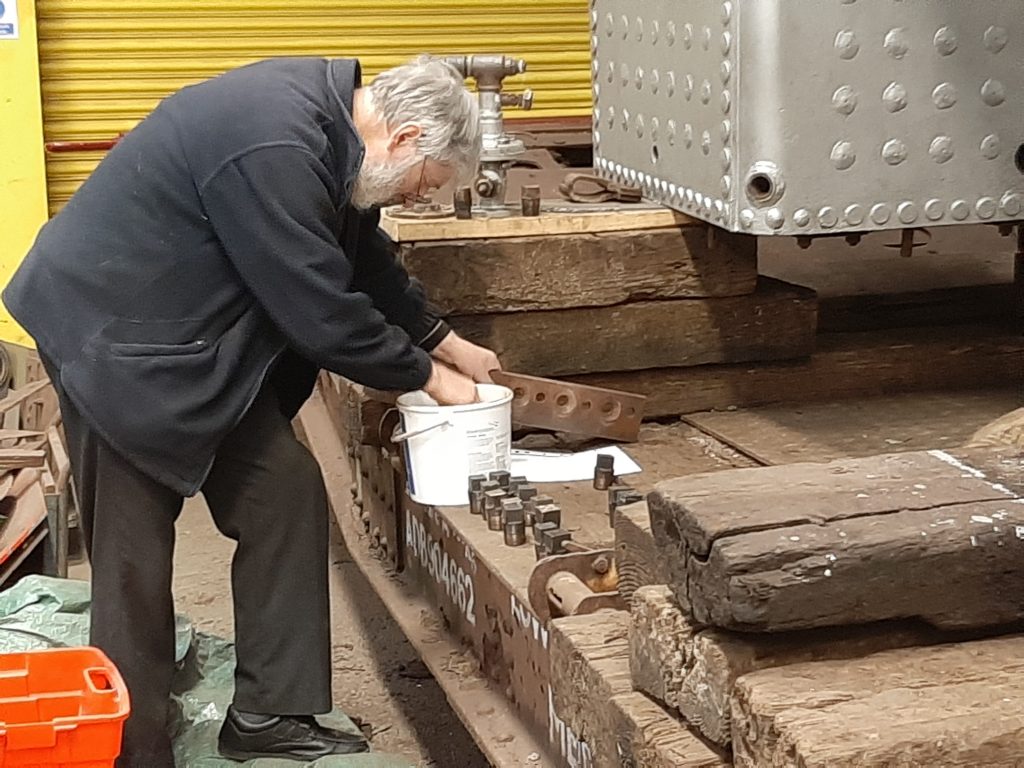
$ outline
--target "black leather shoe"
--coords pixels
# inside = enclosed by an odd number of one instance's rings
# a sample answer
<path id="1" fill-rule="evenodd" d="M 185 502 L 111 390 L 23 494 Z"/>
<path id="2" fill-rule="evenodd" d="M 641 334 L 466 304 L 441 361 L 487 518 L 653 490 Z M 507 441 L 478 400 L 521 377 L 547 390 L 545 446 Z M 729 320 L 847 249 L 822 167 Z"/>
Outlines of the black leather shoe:
<path id="1" fill-rule="evenodd" d="M 304 761 L 310 761 L 330 755 L 356 754 L 369 751 L 368 742 L 360 736 L 321 726 L 312 716 L 278 716 L 248 715 L 229 708 L 224 724 L 220 732 L 218 745 L 221 755 L 239 761 L 251 760 L 263 757 L 274 757 Z"/>

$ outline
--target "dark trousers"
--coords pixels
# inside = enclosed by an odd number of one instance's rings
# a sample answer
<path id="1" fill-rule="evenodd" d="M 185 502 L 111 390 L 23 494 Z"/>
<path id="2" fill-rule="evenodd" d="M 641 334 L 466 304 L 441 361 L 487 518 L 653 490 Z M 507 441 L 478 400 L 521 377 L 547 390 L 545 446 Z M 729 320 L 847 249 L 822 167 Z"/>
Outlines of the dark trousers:
<path id="1" fill-rule="evenodd" d="M 268 385 L 218 451 L 214 467 L 202 490 L 219 531 L 238 543 L 231 567 L 237 661 L 234 702 L 238 709 L 254 713 L 304 715 L 325 713 L 331 708 L 329 607 L 327 570 L 329 526 L 325 486 L 318 464 L 296 437 L 273 389 Z M 98 436 L 58 388 L 85 540 L 92 568 L 91 642 L 109 656 L 123 675 L 130 692 L 132 713 L 125 728 L 120 768 L 155 768 L 174 767 L 167 725 L 174 661 L 174 610 L 171 586 L 176 521 L 184 498 L 141 473 Z"/>

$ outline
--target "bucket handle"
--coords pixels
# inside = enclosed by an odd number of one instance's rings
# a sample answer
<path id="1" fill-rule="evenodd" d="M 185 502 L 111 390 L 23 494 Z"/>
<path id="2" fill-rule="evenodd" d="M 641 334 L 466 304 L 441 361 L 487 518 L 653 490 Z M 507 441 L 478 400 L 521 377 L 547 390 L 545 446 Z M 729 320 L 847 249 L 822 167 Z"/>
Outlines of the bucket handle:
<path id="1" fill-rule="evenodd" d="M 397 426 L 391 437 L 392 443 L 398 443 L 407 441 L 412 438 L 425 434 L 441 427 L 452 426 L 450 421 L 445 420 L 421 429 L 409 432 L 399 432 Z"/>

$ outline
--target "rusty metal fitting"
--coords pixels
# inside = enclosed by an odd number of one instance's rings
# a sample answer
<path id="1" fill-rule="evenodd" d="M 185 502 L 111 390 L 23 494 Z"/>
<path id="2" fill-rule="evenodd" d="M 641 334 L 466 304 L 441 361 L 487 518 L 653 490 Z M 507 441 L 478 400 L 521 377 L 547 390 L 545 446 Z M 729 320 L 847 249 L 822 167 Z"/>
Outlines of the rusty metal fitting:
<path id="1" fill-rule="evenodd" d="M 538 523 L 553 523 L 557 526 L 561 526 L 561 508 L 555 504 L 543 504 L 535 507 L 535 521 Z"/>
<path id="2" fill-rule="evenodd" d="M 611 565 L 609 558 L 605 555 L 602 555 L 593 560 L 592 567 L 595 573 L 602 575 L 607 574 L 610 569 Z"/>
<path id="3" fill-rule="evenodd" d="M 595 468 L 593 486 L 595 490 L 601 491 L 605 491 L 614 484 L 614 456 L 606 454 L 598 454 Z"/>
<path id="4" fill-rule="evenodd" d="M 472 219 L 472 189 L 468 186 L 460 186 L 453 192 L 453 205 L 456 219 Z"/>
<path id="5" fill-rule="evenodd" d="M 483 514 L 489 518 L 493 514 L 497 514 L 500 521 L 501 507 L 502 500 L 506 498 L 505 492 L 499 488 L 487 490 L 483 492 Z"/>
<path id="6" fill-rule="evenodd" d="M 546 556 L 546 550 L 547 534 L 551 531 L 555 530 L 559 527 L 553 523 L 541 523 L 539 522 L 534 525 L 533 532 L 534 543 L 536 558 L 539 560 Z"/>
<path id="7" fill-rule="evenodd" d="M 537 185 L 524 185 L 521 189 L 520 199 L 521 203 L 522 215 L 526 217 L 535 217 L 540 215 L 540 187 Z"/>
<path id="8" fill-rule="evenodd" d="M 493 510 L 488 512 L 486 516 L 488 529 L 492 531 L 501 531 L 503 526 L 501 512 L 500 510 Z"/>
<path id="9" fill-rule="evenodd" d="M 618 508 L 622 506 L 644 500 L 644 495 L 627 485 L 621 484 L 613 484 L 608 489 L 608 503 L 609 525 L 614 526 L 616 521 Z"/>
<path id="10" fill-rule="evenodd" d="M 525 515 L 522 502 L 516 498 L 512 497 L 503 499 L 501 503 L 501 516 L 502 524 L 512 521 L 521 521 L 525 523 Z"/>
<path id="11" fill-rule="evenodd" d="M 487 479 L 484 475 L 478 475 L 469 476 L 469 485 L 468 494 L 471 515 L 479 515 L 483 514 L 483 486 Z"/>
<path id="12" fill-rule="evenodd" d="M 537 510 L 538 506 L 549 504 L 554 504 L 554 500 L 549 496 L 535 494 L 524 500 L 525 509 L 527 517 L 527 525 L 532 528 L 537 522 Z"/>
<path id="13" fill-rule="evenodd" d="M 517 522 L 507 521 L 504 526 L 504 542 L 506 546 L 514 547 L 523 546 L 526 542 L 526 538 L 525 523 L 521 521 Z"/>
<path id="14" fill-rule="evenodd" d="M 540 534 L 535 528 L 535 551 L 537 559 L 566 553 L 565 545 L 571 540 L 571 533 L 551 523 L 540 524 Z"/>
<path id="15" fill-rule="evenodd" d="M 526 484 L 522 484 L 516 489 L 516 493 L 520 500 L 523 501 L 524 505 L 528 502 L 538 497 L 538 492 L 535 486 L 527 483 Z"/>

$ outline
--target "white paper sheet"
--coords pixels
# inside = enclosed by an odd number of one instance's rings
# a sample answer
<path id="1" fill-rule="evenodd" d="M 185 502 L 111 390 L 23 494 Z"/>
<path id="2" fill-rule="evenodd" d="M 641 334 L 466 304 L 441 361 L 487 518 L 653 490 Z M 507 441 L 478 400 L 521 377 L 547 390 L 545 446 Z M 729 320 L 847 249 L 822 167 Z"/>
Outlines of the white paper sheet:
<path id="1" fill-rule="evenodd" d="M 568 482 L 592 480 L 598 453 L 614 456 L 614 469 L 616 477 L 641 472 L 641 467 L 619 447 L 613 446 L 576 453 L 561 453 L 513 449 L 511 472 L 513 476 L 524 476 L 532 483 Z"/>

